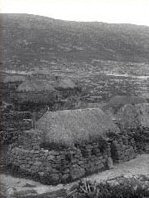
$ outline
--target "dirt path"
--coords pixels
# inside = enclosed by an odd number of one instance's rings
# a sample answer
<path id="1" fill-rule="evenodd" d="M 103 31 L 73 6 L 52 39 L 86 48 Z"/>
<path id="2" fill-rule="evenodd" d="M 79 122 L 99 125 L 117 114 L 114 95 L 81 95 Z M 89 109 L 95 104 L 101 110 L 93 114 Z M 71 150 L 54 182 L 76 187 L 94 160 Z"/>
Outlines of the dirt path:
<path id="1" fill-rule="evenodd" d="M 15 191 L 17 194 L 24 195 L 22 194 L 29 195 L 37 195 L 50 192 L 57 191 L 63 189 L 68 189 L 73 185 L 71 184 L 64 185 L 62 184 L 55 186 L 42 185 L 41 183 L 26 179 L 18 178 L 9 175 L 1 174 L 0 177 L 1 185 L 3 189 L 5 189 L 7 195 L 11 197 L 11 196 Z M 114 166 L 114 168 L 88 177 L 84 179 L 88 179 L 94 181 L 96 180 L 98 182 L 115 178 L 116 177 L 122 176 L 129 177 L 140 175 L 149 175 L 149 157 L 148 153 L 143 155 L 139 155 L 136 159 L 131 160 L 131 161 L 120 164 Z"/>
<path id="2" fill-rule="evenodd" d="M 130 177 L 134 176 L 135 175 L 149 175 L 149 155 L 147 154 L 143 154 L 145 155 L 138 155 L 138 157 L 130 161 L 123 163 L 115 165 L 113 169 L 108 170 L 89 177 L 87 177 L 91 180 L 96 180 L 98 182 L 105 180 L 106 180 L 121 176 Z"/>

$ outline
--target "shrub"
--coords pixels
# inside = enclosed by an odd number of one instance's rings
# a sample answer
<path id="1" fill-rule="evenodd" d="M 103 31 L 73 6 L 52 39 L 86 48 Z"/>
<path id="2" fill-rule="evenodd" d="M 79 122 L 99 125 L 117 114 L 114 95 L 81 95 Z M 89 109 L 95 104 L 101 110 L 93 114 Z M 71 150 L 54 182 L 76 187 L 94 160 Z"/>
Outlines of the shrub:
<path id="1" fill-rule="evenodd" d="M 139 128 L 135 129 L 132 129 L 127 131 L 127 132 L 131 139 L 132 138 L 133 138 L 135 142 L 136 147 L 138 152 L 141 153 L 145 151 L 145 142 L 146 144 L 148 140 L 147 133 L 145 133 L 145 130 L 147 129 L 143 128 Z"/>
<path id="2" fill-rule="evenodd" d="M 148 184 L 146 185 L 142 184 L 141 182 L 136 179 L 132 178 L 130 179 L 122 178 L 122 182 L 121 180 L 117 185 L 112 184 L 108 182 L 98 184 L 95 182 L 93 183 L 89 181 L 81 181 L 73 188 L 71 190 L 68 196 L 66 197 L 73 198 L 142 198 L 149 197 L 149 193 Z"/>
<path id="3" fill-rule="evenodd" d="M 4 130 L 5 131 L 0 131 L 0 144 L 3 145 L 8 145 L 13 143 L 16 142 L 21 134 L 21 132 L 19 130 L 17 131 L 18 130 L 14 131 Z"/>

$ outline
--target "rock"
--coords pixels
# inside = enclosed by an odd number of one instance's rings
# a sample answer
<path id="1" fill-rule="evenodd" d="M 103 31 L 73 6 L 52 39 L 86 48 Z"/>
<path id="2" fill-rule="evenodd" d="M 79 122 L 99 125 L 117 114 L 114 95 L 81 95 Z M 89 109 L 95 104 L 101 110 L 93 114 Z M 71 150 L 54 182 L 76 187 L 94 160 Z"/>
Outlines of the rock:
<path id="1" fill-rule="evenodd" d="M 70 174 L 64 174 L 61 179 L 62 183 L 66 183 L 70 181 Z"/>
<path id="2" fill-rule="evenodd" d="M 81 167 L 77 165 L 73 165 L 70 169 L 70 175 L 73 181 L 74 180 L 75 180 L 84 176 L 85 175 L 85 171 L 83 167 L 82 169 Z"/>
<path id="3" fill-rule="evenodd" d="M 110 169 L 114 168 L 113 161 L 111 157 L 108 157 L 107 162 L 107 168 Z"/>
<path id="4" fill-rule="evenodd" d="M 50 154 L 47 156 L 48 161 L 49 160 L 50 162 L 50 160 L 54 160 L 55 158 L 55 156 Z"/>
<path id="5" fill-rule="evenodd" d="M 59 183 L 60 178 L 59 174 L 51 174 L 49 178 L 49 179 L 51 182 L 49 183 L 55 184 Z"/>

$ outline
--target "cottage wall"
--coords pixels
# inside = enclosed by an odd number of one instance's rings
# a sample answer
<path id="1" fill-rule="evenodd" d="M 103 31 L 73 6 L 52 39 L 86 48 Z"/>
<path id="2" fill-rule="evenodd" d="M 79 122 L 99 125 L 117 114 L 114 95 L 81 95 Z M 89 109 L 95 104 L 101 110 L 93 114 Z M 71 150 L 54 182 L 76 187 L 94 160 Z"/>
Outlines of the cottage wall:
<path id="1" fill-rule="evenodd" d="M 118 163 L 128 161 L 136 157 L 137 153 L 136 143 L 133 137 L 128 135 L 127 133 L 123 133 L 123 132 L 119 134 L 113 134 L 109 141 L 110 141 L 111 152 L 111 156 L 114 162 Z"/>
<path id="2" fill-rule="evenodd" d="M 130 137 L 130 138 L 134 139 L 137 151 L 137 153 L 149 153 L 149 128 L 147 127 L 143 127 L 139 128 L 131 129 L 127 130 L 127 132 Z"/>
<path id="3" fill-rule="evenodd" d="M 48 184 L 54 184 L 70 182 L 80 178 L 84 176 L 88 175 L 104 170 L 111 168 L 114 162 L 120 162 L 127 161 L 135 157 L 136 157 L 137 152 L 134 139 L 125 134 L 115 135 L 109 136 L 109 140 L 104 140 L 93 142 L 83 143 L 72 148 L 65 148 L 57 150 L 51 149 L 41 148 L 40 138 L 37 134 L 33 135 L 28 132 L 21 137 L 20 144 L 11 146 L 9 149 L 9 155 L 7 158 L 7 166 L 12 168 L 13 172 L 19 172 L 19 174 L 24 174 L 25 176 L 29 176 L 43 183 Z"/>
<path id="4" fill-rule="evenodd" d="M 27 112 L 12 112 L 10 113 L 3 113 L 0 118 L 1 119 L 0 126 L 0 143 L 5 144 L 9 144 L 13 142 L 18 139 L 19 136 L 22 136 L 23 132 L 23 131 L 31 129 L 33 124 L 31 117 L 31 114 Z"/>
<path id="5" fill-rule="evenodd" d="M 18 172 L 23 173 L 28 176 L 32 176 L 35 179 L 43 183 L 48 184 L 52 184 L 63 183 L 73 181 L 82 177 L 89 174 L 101 171 L 109 167 L 109 161 L 112 161 L 110 157 L 110 148 L 107 143 L 107 147 L 102 150 L 99 143 L 90 143 L 85 146 L 80 148 L 74 148 L 64 149 L 60 151 L 52 150 L 46 150 L 42 148 L 40 149 L 36 148 L 26 147 L 28 145 L 21 147 L 9 147 L 9 155 L 7 158 L 7 166 L 12 168 L 13 172 Z"/>

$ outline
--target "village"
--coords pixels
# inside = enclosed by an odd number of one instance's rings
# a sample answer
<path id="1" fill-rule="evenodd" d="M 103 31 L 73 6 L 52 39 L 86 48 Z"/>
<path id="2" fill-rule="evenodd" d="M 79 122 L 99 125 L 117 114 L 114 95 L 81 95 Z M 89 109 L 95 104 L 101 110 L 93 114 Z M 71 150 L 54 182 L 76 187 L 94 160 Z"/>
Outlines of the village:
<path id="1" fill-rule="evenodd" d="M 1 155 L 1 171 L 19 175 L 23 178 L 29 178 L 42 183 L 50 185 L 64 184 L 72 182 L 92 174 L 111 169 L 114 165 L 128 161 L 135 158 L 139 155 L 149 153 L 149 105 L 147 100 L 142 97 L 134 96 L 116 96 L 112 98 L 106 103 L 84 103 L 79 100 L 83 91 L 80 86 L 69 78 L 62 78 L 55 76 L 51 81 L 27 78 L 20 76 L 8 76 L 3 82 L 3 92 L 5 97 L 1 103 L 1 144 L 4 149 Z"/>
<path id="2" fill-rule="evenodd" d="M 39 5 L 39 10 L 47 4 L 44 14 L 25 11 L 24 4 L 20 4 L 22 12 L 0 13 L 0 32 L 2 40 L 0 44 L 0 198 L 149 198 L 149 27 L 135 24 L 131 24 L 129 20 L 125 23 L 101 22 L 100 16 L 97 21 L 77 21 L 65 20 L 48 15 L 52 4 L 36 1 L 33 6 L 27 5 L 28 8 L 34 8 Z M 63 8 L 56 12 L 57 3 L 53 12 L 65 14 Z M 87 17 L 92 15 L 87 9 Z M 83 6 L 81 17 L 83 12 L 87 6 Z M 92 7 L 92 1 L 88 8 Z M 104 14 L 107 13 L 107 6 Z"/>

